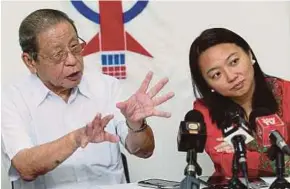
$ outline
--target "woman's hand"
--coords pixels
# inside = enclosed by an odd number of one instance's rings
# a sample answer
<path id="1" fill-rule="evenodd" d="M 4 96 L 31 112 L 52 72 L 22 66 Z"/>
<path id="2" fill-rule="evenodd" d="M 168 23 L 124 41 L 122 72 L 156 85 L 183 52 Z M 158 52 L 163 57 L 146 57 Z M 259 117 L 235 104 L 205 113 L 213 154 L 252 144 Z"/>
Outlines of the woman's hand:
<path id="1" fill-rule="evenodd" d="M 220 142 L 221 142 L 220 144 L 214 147 L 215 150 L 220 153 L 233 153 L 234 151 L 234 149 L 232 145 L 225 141 L 224 140 L 222 137 L 220 138 L 215 139 Z"/>

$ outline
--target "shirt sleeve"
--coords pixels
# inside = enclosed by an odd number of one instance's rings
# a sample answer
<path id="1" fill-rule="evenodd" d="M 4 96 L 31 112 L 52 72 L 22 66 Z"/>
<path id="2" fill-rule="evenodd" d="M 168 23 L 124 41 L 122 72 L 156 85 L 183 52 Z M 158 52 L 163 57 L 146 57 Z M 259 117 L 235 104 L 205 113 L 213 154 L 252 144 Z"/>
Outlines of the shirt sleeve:
<path id="1" fill-rule="evenodd" d="M 27 128 L 25 123 L 26 121 L 23 116 L 24 110 L 20 105 L 25 103 L 21 102 L 20 92 L 11 90 L 9 92 L 3 94 L 2 99 L 2 110 L 1 133 L 1 140 L 2 144 L 1 145 L 2 151 L 3 165 L 10 178 L 11 181 L 15 180 L 19 178 L 18 174 L 14 167 L 11 165 L 11 161 L 16 154 L 20 151 L 27 148 L 32 148 L 33 144 L 29 135 L 27 131 Z"/>
<path id="2" fill-rule="evenodd" d="M 218 152 L 213 148 L 216 146 L 221 143 L 216 140 L 216 139 L 222 137 L 222 133 L 217 127 L 215 123 L 212 123 L 212 120 L 209 114 L 209 112 L 207 108 L 201 101 L 202 100 L 198 100 L 194 102 L 194 109 L 198 110 L 199 111 L 203 114 L 206 126 L 207 132 L 207 138 L 205 148 L 205 150 L 212 160 L 215 166 L 216 172 L 217 174 L 221 174 L 231 178 L 232 174 L 232 165 L 233 153 L 222 153 Z M 252 151 L 248 151 L 247 149 L 247 157 L 248 161 L 247 161 L 249 173 L 249 176 L 254 176 L 258 175 L 258 167 L 260 159 L 259 160 L 260 155 L 258 152 Z"/>

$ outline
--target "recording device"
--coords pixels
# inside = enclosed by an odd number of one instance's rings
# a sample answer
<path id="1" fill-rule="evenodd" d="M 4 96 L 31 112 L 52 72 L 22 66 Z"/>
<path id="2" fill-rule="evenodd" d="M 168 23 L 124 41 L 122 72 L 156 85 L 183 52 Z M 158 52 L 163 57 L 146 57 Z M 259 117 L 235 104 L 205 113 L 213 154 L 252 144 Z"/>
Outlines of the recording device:
<path id="1" fill-rule="evenodd" d="M 275 181 L 271 184 L 270 189 L 285 189 L 290 188 L 290 183 L 284 178 L 285 170 L 285 164 L 284 153 L 289 155 L 290 150 L 288 145 L 286 144 L 285 139 L 287 139 L 287 130 L 285 125 L 281 119 L 277 114 L 274 114 L 267 109 L 261 108 L 253 110 L 250 116 L 250 122 L 253 128 L 256 128 L 257 139 L 259 144 L 265 147 L 272 146 L 268 149 L 267 154 L 271 160 L 275 160 L 276 168 L 276 175 L 277 177 Z"/>
<path id="2" fill-rule="evenodd" d="M 179 189 L 180 185 L 180 183 L 175 181 L 160 179 L 147 179 L 145 180 L 139 181 L 138 184 L 140 186 L 152 188 L 165 189 Z"/>
<path id="3" fill-rule="evenodd" d="M 177 139 L 178 151 L 182 151 L 187 152 L 187 160 L 188 164 L 185 169 L 184 173 L 186 177 L 181 181 L 180 186 L 181 189 L 198 189 L 200 185 L 200 181 L 196 178 L 196 174 L 201 175 L 202 171 L 201 167 L 197 164 L 197 153 L 202 153 L 204 150 L 206 139 L 206 127 L 204 121 L 203 115 L 199 111 L 195 110 L 190 110 L 186 115 L 183 122 L 181 121 L 178 133 Z"/>
<path id="4" fill-rule="evenodd" d="M 246 144 L 250 142 L 254 139 L 251 135 L 251 133 L 247 125 L 248 125 L 244 118 L 244 113 L 240 107 L 232 105 L 228 109 L 225 113 L 225 119 L 223 124 L 223 128 L 222 132 L 224 137 L 224 140 L 233 145 L 235 153 L 234 153 L 232 165 L 232 174 L 233 174 L 232 178 L 229 182 L 229 186 L 232 188 L 248 188 L 243 184 L 241 183 L 238 177 L 239 170 L 241 169 L 242 172 L 245 178 L 247 185 L 248 183 L 248 174 L 246 154 L 247 152 L 246 148 Z"/>
<path id="5" fill-rule="evenodd" d="M 269 147 L 274 144 L 279 148 L 281 149 L 283 153 L 290 155 L 290 149 L 286 142 L 288 138 L 287 133 L 287 128 L 283 121 L 281 119 L 277 114 L 274 114 L 268 110 L 264 108 L 260 108 L 253 111 L 252 112 L 250 116 L 250 123 L 254 129 L 256 125 L 256 129 L 257 139 L 258 144 L 264 147 Z"/>

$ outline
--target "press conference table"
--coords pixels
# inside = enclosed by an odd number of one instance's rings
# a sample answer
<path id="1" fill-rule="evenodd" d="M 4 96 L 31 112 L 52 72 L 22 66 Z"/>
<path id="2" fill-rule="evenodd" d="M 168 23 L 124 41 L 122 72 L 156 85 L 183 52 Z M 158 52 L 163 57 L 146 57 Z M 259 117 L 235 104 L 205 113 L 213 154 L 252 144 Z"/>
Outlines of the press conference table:
<path id="1" fill-rule="evenodd" d="M 137 185 L 137 183 L 130 183 L 128 184 L 120 184 L 116 185 L 100 186 L 99 186 L 94 189 L 151 189 L 148 187 L 142 187 Z M 272 178 L 266 177 L 268 178 L 262 178 L 268 183 L 270 184 L 276 179 L 273 177 L 274 178 L 270 177 Z M 290 177 L 289 177 L 287 178 L 286 178 L 290 183 Z M 202 184 L 200 188 L 203 188 L 204 187 Z"/>

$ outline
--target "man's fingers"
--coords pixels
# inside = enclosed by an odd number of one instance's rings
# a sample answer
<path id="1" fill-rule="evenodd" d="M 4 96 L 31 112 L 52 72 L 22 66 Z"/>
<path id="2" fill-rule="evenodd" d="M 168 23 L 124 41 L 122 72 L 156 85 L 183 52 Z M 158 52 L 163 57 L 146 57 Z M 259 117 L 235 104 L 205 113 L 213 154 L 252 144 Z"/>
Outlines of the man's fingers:
<path id="1" fill-rule="evenodd" d="M 171 113 L 170 112 L 166 112 L 162 111 L 154 110 L 152 115 L 155 116 L 159 117 L 163 117 L 167 118 L 171 117 Z"/>
<path id="2" fill-rule="evenodd" d="M 113 143 L 119 142 L 120 138 L 116 135 L 111 134 L 107 132 L 105 132 L 104 135 L 104 141 L 114 142 Z"/>
<path id="3" fill-rule="evenodd" d="M 174 95 L 174 92 L 170 92 L 165 95 L 160 97 L 158 97 L 154 99 L 153 100 L 155 106 L 157 106 L 165 102 L 173 97 L 174 97 L 175 93 Z"/>
<path id="4" fill-rule="evenodd" d="M 97 113 L 93 121 L 92 120 L 93 128 L 94 130 L 100 127 L 101 119 L 101 114 L 99 113 Z"/>
<path id="5" fill-rule="evenodd" d="M 101 132 L 103 128 L 101 126 L 101 115 L 102 114 L 98 113 L 97 114 L 92 122 L 92 127 L 93 129 L 92 134 L 92 138 L 89 139 L 92 139 L 93 138 Z"/>
<path id="6" fill-rule="evenodd" d="M 121 110 L 127 109 L 126 108 L 126 102 L 118 102 L 116 105 L 117 108 Z"/>
<path id="7" fill-rule="evenodd" d="M 149 90 L 148 94 L 150 98 L 154 97 L 168 82 L 169 80 L 168 78 L 164 78 L 162 79 L 153 87 Z"/>
<path id="8" fill-rule="evenodd" d="M 90 138 L 92 138 L 93 134 L 93 125 L 94 124 L 90 123 L 88 124 L 87 124 L 85 129 L 86 135 Z"/>
<path id="9" fill-rule="evenodd" d="M 108 115 L 101 119 L 101 124 L 102 128 L 106 127 L 107 125 L 110 121 L 111 120 L 112 120 L 114 116 L 111 114 L 109 115 Z"/>
<path id="10" fill-rule="evenodd" d="M 137 92 L 146 93 L 146 92 L 151 81 L 153 76 L 153 72 L 151 71 L 149 72 L 148 72 L 140 87 Z"/>

